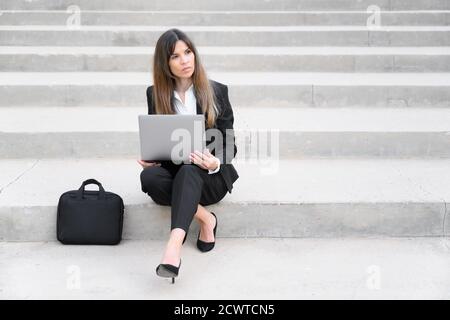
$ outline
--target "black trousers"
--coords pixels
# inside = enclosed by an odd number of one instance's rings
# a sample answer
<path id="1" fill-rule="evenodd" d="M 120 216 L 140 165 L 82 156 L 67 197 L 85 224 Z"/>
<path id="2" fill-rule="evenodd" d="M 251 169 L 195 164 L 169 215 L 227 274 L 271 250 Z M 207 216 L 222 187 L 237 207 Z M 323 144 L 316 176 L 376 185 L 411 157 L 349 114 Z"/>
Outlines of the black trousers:
<path id="1" fill-rule="evenodd" d="M 188 232 L 190 225 L 197 210 L 198 204 L 205 206 L 219 202 L 226 194 L 228 190 L 220 173 L 208 174 L 208 171 L 201 168 L 194 164 L 182 164 L 178 166 L 157 166 L 145 168 L 140 175 L 142 191 L 146 193 L 159 205 L 171 206 L 171 230 L 175 228 L 180 228 Z"/>

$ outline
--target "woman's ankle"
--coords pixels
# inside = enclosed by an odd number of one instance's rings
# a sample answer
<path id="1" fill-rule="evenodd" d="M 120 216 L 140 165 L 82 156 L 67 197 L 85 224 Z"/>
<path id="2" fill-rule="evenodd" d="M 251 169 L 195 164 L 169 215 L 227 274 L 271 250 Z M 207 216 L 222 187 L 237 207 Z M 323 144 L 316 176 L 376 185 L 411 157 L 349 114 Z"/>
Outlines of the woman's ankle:
<path id="1" fill-rule="evenodd" d="M 176 228 L 171 231 L 171 234 L 166 246 L 165 251 L 163 255 L 162 262 L 164 264 L 171 264 L 177 266 L 180 259 L 181 253 L 182 243 L 183 239 L 186 234 L 183 229 Z"/>
<path id="2" fill-rule="evenodd" d="M 167 247 L 165 252 L 161 261 L 163 261 L 160 263 L 167 264 L 171 264 L 177 266 L 179 261 L 181 257 L 181 252 L 175 248 L 173 248 Z"/>

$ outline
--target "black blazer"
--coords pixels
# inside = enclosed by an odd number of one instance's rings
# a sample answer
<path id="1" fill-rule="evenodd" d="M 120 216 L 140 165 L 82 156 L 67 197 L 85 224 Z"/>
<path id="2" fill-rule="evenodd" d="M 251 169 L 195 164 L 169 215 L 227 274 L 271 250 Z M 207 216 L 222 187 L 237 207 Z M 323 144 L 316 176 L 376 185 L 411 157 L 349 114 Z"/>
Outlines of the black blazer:
<path id="1" fill-rule="evenodd" d="M 211 153 L 220 159 L 221 163 L 218 174 L 222 176 L 230 194 L 232 192 L 233 184 L 238 178 L 239 176 L 235 168 L 231 163 L 231 160 L 236 156 L 237 150 L 233 127 L 234 120 L 232 108 L 229 99 L 227 86 L 221 83 L 209 79 L 211 85 L 214 90 L 217 100 L 217 106 L 219 109 L 219 113 L 214 127 L 222 132 L 223 140 L 223 150 L 218 150 L 217 155 L 215 150 L 213 149 Z M 153 99 L 153 86 L 147 87 L 147 94 L 148 114 L 155 114 L 154 102 Z M 227 154 L 226 149 L 227 141 L 234 144 L 234 152 L 231 154 Z M 162 166 L 176 165 L 170 161 L 161 161 Z M 201 108 L 197 100 L 197 114 L 202 114 Z M 206 146 L 213 141 L 207 139 Z"/>

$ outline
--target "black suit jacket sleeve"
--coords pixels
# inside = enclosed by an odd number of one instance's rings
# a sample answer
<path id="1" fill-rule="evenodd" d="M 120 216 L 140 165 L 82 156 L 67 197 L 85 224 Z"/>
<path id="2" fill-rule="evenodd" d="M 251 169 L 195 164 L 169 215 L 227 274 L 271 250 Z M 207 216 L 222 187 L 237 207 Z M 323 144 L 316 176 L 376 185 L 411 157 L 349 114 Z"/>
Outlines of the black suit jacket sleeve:
<path id="1" fill-rule="evenodd" d="M 215 127 L 221 131 L 223 139 L 223 148 L 216 151 L 215 156 L 221 160 L 221 164 L 230 164 L 235 157 L 237 152 L 237 148 L 235 142 L 235 137 L 233 125 L 234 125 L 234 117 L 232 108 L 229 100 L 228 93 L 228 87 L 225 85 L 221 85 L 218 96 L 220 112 L 218 118 L 217 116 Z"/>
<path id="2" fill-rule="evenodd" d="M 147 97 L 148 113 L 149 114 L 155 114 L 153 100 L 153 90 L 152 92 L 153 86 L 151 86 L 147 88 L 147 92 L 146 93 Z"/>

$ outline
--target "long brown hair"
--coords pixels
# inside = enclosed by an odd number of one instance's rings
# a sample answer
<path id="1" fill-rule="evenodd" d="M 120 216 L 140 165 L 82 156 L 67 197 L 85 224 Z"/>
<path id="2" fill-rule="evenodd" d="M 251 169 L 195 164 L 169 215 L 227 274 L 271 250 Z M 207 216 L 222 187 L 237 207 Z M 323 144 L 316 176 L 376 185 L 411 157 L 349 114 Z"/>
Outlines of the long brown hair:
<path id="1" fill-rule="evenodd" d="M 195 46 L 185 33 L 177 29 L 170 29 L 162 34 L 158 40 L 155 49 L 153 63 L 153 99 L 155 106 L 155 114 L 175 114 L 174 105 L 174 99 L 173 92 L 175 89 L 175 77 L 170 70 L 169 64 L 169 60 L 175 49 L 176 43 L 179 40 L 184 41 L 188 47 L 195 55 L 195 69 L 192 78 L 195 96 L 201 108 L 206 120 L 206 127 L 213 128 L 218 114 L 218 109 L 216 103 L 216 97 L 213 89 L 209 81 L 205 70 L 200 60 L 200 57 Z"/>

